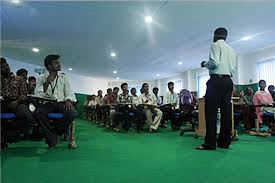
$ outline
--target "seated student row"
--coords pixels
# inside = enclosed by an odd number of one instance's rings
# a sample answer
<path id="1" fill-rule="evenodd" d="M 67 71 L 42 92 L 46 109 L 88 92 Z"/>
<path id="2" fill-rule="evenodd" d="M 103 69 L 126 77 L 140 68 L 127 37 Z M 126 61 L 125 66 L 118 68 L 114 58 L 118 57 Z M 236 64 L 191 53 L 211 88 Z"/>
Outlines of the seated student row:
<path id="1" fill-rule="evenodd" d="M 16 77 L 10 70 L 10 68 L 5 58 L 1 58 L 1 113 L 15 113 L 16 117 L 15 121 L 18 126 L 27 129 L 37 123 L 45 134 L 46 142 L 49 148 L 55 147 L 59 141 L 59 136 L 67 132 L 68 128 L 72 123 L 76 116 L 76 112 L 74 108 L 74 104 L 76 100 L 75 96 L 71 89 L 69 79 L 64 73 L 60 73 L 61 68 L 61 64 L 59 60 L 60 56 L 58 55 L 49 55 L 45 57 L 44 64 L 48 72 L 39 76 L 37 80 L 33 77 L 29 77 L 29 83 L 27 83 L 27 69 L 18 69 Z M 29 107 L 30 99 L 26 94 L 35 94 L 43 97 L 47 96 L 56 100 L 56 102 L 46 102 L 42 104 Z M 61 121 L 56 125 L 52 126 L 48 114 L 50 113 L 60 113 L 63 115 L 62 122 Z M 7 142 L 1 139 L 1 148 L 7 147 Z M 69 146 L 71 147 L 75 145 L 74 139 L 71 139 Z"/>

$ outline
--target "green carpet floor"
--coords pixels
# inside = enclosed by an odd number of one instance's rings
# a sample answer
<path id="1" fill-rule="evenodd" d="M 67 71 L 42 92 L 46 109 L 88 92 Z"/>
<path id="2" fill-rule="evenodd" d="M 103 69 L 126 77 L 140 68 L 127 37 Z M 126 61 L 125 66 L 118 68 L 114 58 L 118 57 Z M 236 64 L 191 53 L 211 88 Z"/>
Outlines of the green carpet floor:
<path id="1" fill-rule="evenodd" d="M 160 129 L 159 133 L 153 134 L 143 133 L 139 134 L 132 132 L 127 134 L 119 133 L 115 133 L 84 120 L 77 120 L 76 137 L 78 148 L 74 150 L 68 149 L 65 142 L 60 143 L 57 148 L 53 150 L 48 150 L 44 142 L 36 142 L 24 141 L 10 145 L 9 149 L 5 150 L 1 153 L 1 183 L 76 183 L 80 182 L 109 183 L 122 183 L 126 182 L 139 183 L 160 183 L 164 182 L 209 183 L 221 182 L 226 183 L 275 183 L 275 137 L 264 138 L 242 135 L 238 138 L 241 140 L 232 145 L 230 150 L 219 149 L 215 151 L 200 151 L 194 150 L 194 147 L 202 143 L 202 139 L 194 139 L 193 134 L 187 134 L 181 137 L 178 132 L 173 132 L 168 129 Z"/>

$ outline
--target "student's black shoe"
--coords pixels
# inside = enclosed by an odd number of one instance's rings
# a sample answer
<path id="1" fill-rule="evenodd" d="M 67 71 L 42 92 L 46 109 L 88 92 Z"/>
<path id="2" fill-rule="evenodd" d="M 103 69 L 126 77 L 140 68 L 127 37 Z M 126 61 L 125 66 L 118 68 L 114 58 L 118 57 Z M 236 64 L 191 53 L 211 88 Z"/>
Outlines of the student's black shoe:
<path id="1" fill-rule="evenodd" d="M 203 144 L 195 148 L 198 150 L 216 150 L 216 147 L 210 147 Z"/>

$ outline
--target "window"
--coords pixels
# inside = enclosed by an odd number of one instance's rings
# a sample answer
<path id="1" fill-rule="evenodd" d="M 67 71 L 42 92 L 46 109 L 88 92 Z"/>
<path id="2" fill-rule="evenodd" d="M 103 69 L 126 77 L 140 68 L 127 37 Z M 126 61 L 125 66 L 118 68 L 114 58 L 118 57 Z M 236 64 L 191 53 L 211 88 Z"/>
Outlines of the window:
<path id="1" fill-rule="evenodd" d="M 198 88 L 197 86 L 198 90 L 198 97 L 201 98 L 205 95 L 206 91 L 206 83 L 209 79 L 209 77 L 210 79 L 209 74 L 201 74 L 203 75 L 199 75 L 197 78 L 197 82 Z"/>
<path id="2" fill-rule="evenodd" d="M 182 88 L 182 80 L 175 80 L 177 81 L 172 81 L 174 84 L 174 92 L 179 93 L 180 93 L 180 92 Z M 168 91 L 168 87 L 167 87 L 169 82 L 171 81 L 167 82 L 166 87 L 166 91 Z"/>
<path id="3" fill-rule="evenodd" d="M 273 57 L 271 58 L 265 59 L 257 63 L 257 67 L 258 77 L 259 80 L 262 79 L 266 81 L 267 85 L 275 85 L 275 57 Z"/>

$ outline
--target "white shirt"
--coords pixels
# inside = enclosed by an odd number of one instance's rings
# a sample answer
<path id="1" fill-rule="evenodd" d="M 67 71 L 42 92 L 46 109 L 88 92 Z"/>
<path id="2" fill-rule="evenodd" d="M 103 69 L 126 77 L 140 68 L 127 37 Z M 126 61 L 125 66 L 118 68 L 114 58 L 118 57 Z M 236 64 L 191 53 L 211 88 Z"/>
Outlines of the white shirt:
<path id="1" fill-rule="evenodd" d="M 145 93 L 140 95 L 141 103 L 147 104 L 156 105 L 157 107 L 157 99 L 155 95 L 154 94 L 150 94 L 150 92 L 147 96 Z M 144 102 L 146 101 L 148 100 L 148 102 L 146 103 Z"/>
<path id="2" fill-rule="evenodd" d="M 136 105 L 142 104 L 141 103 L 141 98 L 137 96 L 133 96 L 132 94 L 131 99 L 132 97 L 132 103 Z"/>
<path id="3" fill-rule="evenodd" d="M 49 75 L 48 71 L 47 73 L 40 75 L 37 80 L 37 84 L 34 93 L 36 94 L 34 95 L 45 96 L 49 96 L 54 98 L 58 101 L 56 102 L 64 102 L 68 99 L 69 99 L 74 102 L 76 101 L 76 98 L 74 93 L 72 92 L 70 82 L 67 76 L 63 73 L 58 73 L 56 78 L 55 79 L 48 87 L 47 91 L 44 94 L 43 89 L 43 85 L 46 81 Z"/>
<path id="4" fill-rule="evenodd" d="M 175 106 L 177 108 L 179 108 L 179 98 L 178 94 L 173 91 L 173 93 L 172 93 L 169 91 L 168 91 L 165 96 L 164 99 L 164 104 L 171 104 Z"/>
<path id="5" fill-rule="evenodd" d="M 221 39 L 217 41 L 213 43 L 212 43 L 209 57 L 209 61 L 206 64 L 207 69 L 208 67 L 209 73 L 210 75 L 214 74 L 223 75 L 228 75 L 232 77 L 236 70 L 237 64 L 237 55 L 234 49 L 225 42 L 225 41 Z"/>

